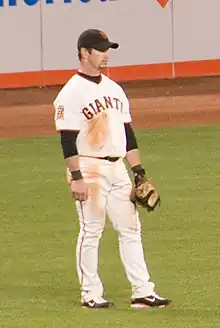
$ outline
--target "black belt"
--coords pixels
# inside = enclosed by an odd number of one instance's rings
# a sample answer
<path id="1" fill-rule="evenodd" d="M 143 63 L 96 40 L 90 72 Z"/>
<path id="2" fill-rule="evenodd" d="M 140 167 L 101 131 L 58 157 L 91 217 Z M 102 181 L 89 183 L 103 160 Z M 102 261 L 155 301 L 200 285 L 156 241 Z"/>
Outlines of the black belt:
<path id="1" fill-rule="evenodd" d="M 120 157 L 113 157 L 108 156 L 104 157 L 96 157 L 99 159 L 107 160 L 111 162 L 117 162 L 115 161 L 119 160 Z"/>

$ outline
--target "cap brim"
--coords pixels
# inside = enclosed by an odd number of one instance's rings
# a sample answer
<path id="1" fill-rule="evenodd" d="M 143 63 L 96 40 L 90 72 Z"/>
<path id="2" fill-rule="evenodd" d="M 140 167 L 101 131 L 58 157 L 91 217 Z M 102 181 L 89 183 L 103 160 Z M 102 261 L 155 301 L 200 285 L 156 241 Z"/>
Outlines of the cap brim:
<path id="1" fill-rule="evenodd" d="M 110 42 L 110 44 L 109 48 L 116 49 L 119 47 L 119 44 L 114 42 Z"/>
<path id="2" fill-rule="evenodd" d="M 119 47 L 119 44 L 117 43 L 107 41 L 103 42 L 102 42 L 92 47 L 95 49 L 99 51 L 104 52 L 108 50 L 109 48 L 116 49 Z"/>

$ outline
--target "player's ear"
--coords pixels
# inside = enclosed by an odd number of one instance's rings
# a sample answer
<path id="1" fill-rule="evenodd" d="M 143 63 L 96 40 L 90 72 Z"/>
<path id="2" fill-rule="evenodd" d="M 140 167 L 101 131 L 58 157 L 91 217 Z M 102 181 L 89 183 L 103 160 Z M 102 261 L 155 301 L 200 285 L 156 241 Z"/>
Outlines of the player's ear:
<path id="1" fill-rule="evenodd" d="M 81 53 L 81 58 L 83 59 L 87 59 L 89 54 L 89 53 L 88 49 L 84 48 L 82 48 L 80 49 Z"/>

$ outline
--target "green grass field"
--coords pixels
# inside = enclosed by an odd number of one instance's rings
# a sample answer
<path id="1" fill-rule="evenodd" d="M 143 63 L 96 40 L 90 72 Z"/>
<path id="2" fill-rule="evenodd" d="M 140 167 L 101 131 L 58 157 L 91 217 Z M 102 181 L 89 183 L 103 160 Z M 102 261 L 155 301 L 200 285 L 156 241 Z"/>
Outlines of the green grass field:
<path id="1" fill-rule="evenodd" d="M 0 247 L 1 251 L 0 302 L 0 328 L 65 328 L 96 328 L 101 327 L 122 328 L 189 328 L 203 328 L 220 327 L 220 246 L 219 241 L 220 227 L 220 125 L 147 130 L 137 132 L 143 163 L 160 192 L 162 197 L 162 205 L 155 213 L 147 214 L 141 210 L 144 247 L 152 278 L 156 283 L 158 293 L 170 297 L 173 301 L 172 306 L 165 309 L 130 310 L 130 287 L 126 279 L 118 253 L 117 236 L 109 223 L 106 227 L 100 247 L 100 272 L 106 291 L 106 297 L 115 302 L 116 309 L 98 310 L 80 309 L 80 295 L 75 266 L 75 247 L 78 230 L 78 222 L 75 213 L 75 207 L 66 185 L 64 165 L 59 144 L 58 136 L 22 139 L 0 140 L 0 171 L 1 181 L 0 194 L 1 204 Z"/>

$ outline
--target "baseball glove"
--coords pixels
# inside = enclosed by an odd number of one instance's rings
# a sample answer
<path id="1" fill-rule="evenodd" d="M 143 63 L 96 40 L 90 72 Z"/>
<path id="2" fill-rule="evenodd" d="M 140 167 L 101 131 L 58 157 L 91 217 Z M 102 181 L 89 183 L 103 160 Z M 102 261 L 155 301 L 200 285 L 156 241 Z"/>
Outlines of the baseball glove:
<path id="1" fill-rule="evenodd" d="M 145 209 L 149 212 L 154 210 L 158 204 L 159 206 L 161 201 L 159 195 L 152 183 L 151 181 L 144 176 L 145 177 L 141 177 L 136 181 L 135 185 L 135 189 L 134 193 L 135 197 L 135 202 Z"/>

